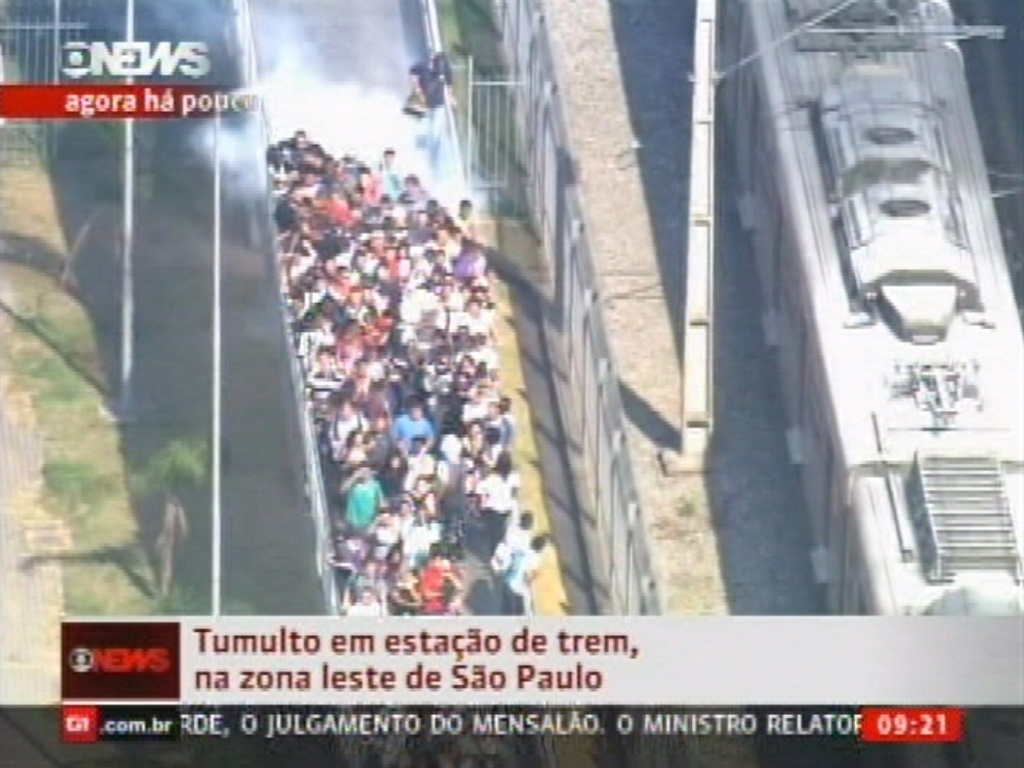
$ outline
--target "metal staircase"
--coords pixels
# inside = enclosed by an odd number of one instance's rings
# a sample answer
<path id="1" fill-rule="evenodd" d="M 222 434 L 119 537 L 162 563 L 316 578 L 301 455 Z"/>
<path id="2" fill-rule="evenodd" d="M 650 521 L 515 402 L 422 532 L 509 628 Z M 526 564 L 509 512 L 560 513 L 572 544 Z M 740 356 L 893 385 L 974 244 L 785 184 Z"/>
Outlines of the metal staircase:
<path id="1" fill-rule="evenodd" d="M 921 537 L 923 561 L 929 581 L 946 582 L 965 572 L 1007 573 L 1020 582 L 1022 578 L 1022 561 L 1005 486 L 1003 471 L 997 459 L 987 456 L 946 457 L 919 454 L 916 458 L 911 479 L 912 506 Z"/>

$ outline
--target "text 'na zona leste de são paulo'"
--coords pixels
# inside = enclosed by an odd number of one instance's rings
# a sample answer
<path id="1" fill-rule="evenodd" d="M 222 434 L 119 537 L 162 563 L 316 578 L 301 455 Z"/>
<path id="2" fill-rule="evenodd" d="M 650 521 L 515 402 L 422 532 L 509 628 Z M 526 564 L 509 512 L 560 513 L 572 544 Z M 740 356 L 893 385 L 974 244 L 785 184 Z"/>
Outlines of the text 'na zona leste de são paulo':
<path id="1" fill-rule="evenodd" d="M 194 628 L 195 648 L 200 656 L 278 658 L 326 654 L 349 657 L 376 657 L 376 661 L 355 669 L 340 669 L 323 660 L 315 670 L 228 669 L 193 669 L 196 690 L 304 691 L 309 690 L 351 691 L 436 690 L 475 691 L 531 690 L 536 691 L 599 691 L 605 686 L 604 672 L 579 661 L 569 666 L 548 666 L 535 660 L 547 657 L 576 658 L 619 657 L 631 660 L 639 658 L 639 650 L 627 634 L 557 632 L 547 635 L 524 627 L 509 638 L 477 629 L 455 632 L 421 630 L 390 633 L 380 637 L 369 634 L 335 634 L 323 636 L 282 627 L 275 633 L 235 634 L 219 633 L 209 628 Z M 445 658 L 456 663 L 442 669 L 421 662 L 402 675 L 380 662 L 403 657 Z M 475 657 L 494 657 L 504 653 L 533 660 L 515 665 L 512 675 L 483 663 L 464 663 Z"/>

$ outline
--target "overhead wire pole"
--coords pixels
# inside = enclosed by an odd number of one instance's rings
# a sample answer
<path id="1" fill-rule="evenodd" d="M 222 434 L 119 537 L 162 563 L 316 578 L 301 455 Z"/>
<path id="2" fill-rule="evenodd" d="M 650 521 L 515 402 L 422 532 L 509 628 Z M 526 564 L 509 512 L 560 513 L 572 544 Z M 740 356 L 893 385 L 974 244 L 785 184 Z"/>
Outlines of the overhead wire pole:
<path id="1" fill-rule="evenodd" d="M 134 174 L 135 170 L 134 153 L 134 119 L 130 117 L 125 120 L 124 137 L 124 157 L 122 251 L 121 385 L 117 414 L 121 420 L 130 420 L 134 407 L 133 386 L 134 364 L 134 219 L 135 211 Z M 126 42 L 135 43 L 135 0 L 126 0 Z M 134 83 L 134 77 L 128 76 L 125 81 L 130 85 Z"/>
<path id="2" fill-rule="evenodd" d="M 683 353 L 680 382 L 680 447 L 681 470 L 702 469 L 713 425 L 713 332 L 716 231 L 715 220 L 716 194 L 715 168 L 716 108 L 714 75 L 716 71 L 718 0 L 698 0 L 695 19 L 693 91 L 691 113 L 691 153 L 687 264 L 683 288 Z"/>
<path id="3" fill-rule="evenodd" d="M 61 25 L 62 7 L 61 0 L 53 0 L 53 14 L 54 18 L 53 31 L 53 46 L 54 68 L 52 81 L 55 83 L 60 83 L 61 64 L 62 60 L 61 55 Z"/>
<path id="4" fill-rule="evenodd" d="M 668 475 L 702 471 L 713 428 L 714 408 L 713 353 L 714 347 L 714 282 L 716 235 L 715 210 L 717 202 L 715 156 L 717 88 L 726 77 L 755 62 L 804 32 L 841 13 L 862 0 L 841 0 L 783 34 L 766 46 L 743 57 L 724 69 L 717 69 L 718 0 L 698 0 L 695 20 L 693 88 L 691 121 L 690 190 L 688 217 L 687 267 L 684 271 L 682 324 L 683 352 L 681 360 L 679 406 L 679 452 L 662 451 L 659 456 L 663 470 Z"/>
<path id="5" fill-rule="evenodd" d="M 214 117 L 214 189 L 213 276 L 212 361 L 212 440 L 211 455 L 212 575 L 211 613 L 215 617 L 221 616 L 222 580 L 222 520 L 221 487 L 222 453 L 221 449 L 222 407 L 222 288 L 221 251 L 221 159 L 220 150 L 221 116 L 218 111 Z"/>

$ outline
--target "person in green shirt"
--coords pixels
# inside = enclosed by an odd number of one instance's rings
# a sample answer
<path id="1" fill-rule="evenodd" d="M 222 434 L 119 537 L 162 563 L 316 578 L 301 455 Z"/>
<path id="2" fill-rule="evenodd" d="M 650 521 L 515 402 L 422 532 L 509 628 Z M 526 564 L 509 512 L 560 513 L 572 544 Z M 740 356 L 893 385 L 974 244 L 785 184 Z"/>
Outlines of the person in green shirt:
<path id="1" fill-rule="evenodd" d="M 356 472 L 345 494 L 345 520 L 353 533 L 360 534 L 366 533 L 376 519 L 384 504 L 385 499 L 380 485 L 369 468 L 363 467 Z"/>

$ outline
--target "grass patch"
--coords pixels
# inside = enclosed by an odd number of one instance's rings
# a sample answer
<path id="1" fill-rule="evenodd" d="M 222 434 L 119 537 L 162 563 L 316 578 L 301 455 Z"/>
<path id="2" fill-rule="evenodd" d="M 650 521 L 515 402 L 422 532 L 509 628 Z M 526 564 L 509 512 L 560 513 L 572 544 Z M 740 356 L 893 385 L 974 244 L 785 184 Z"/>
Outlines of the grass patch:
<path id="1" fill-rule="evenodd" d="M 0 195 L 6 239 L 13 244 L 12 263 L 3 263 L 4 309 L 0 358 L 8 378 L 3 407 L 16 400 L 25 404 L 43 441 L 43 468 L 40 493 L 32 508 L 21 513 L 48 516 L 60 521 L 69 532 L 73 550 L 58 555 L 64 581 L 64 610 L 70 614 L 150 614 L 156 606 L 145 590 L 151 576 L 129 494 L 118 428 L 104 417 L 105 384 L 100 349 L 90 317 L 80 302 L 60 287 L 56 279 L 64 265 L 68 251 L 55 190 L 41 160 L 5 170 Z"/>
<path id="2" fill-rule="evenodd" d="M 103 416 L 103 393 L 96 385 L 100 369 L 99 354 L 87 314 L 77 300 L 57 287 L 49 277 L 22 265 L 5 265 L 4 270 L 12 317 L 5 323 L 3 361 L 11 379 L 12 390 L 28 394 L 33 415 L 44 442 L 43 490 L 42 499 L 45 511 L 65 524 L 70 532 L 74 550 L 59 556 L 64 580 L 65 610 L 71 615 L 150 613 L 155 605 L 142 586 L 150 582 L 149 567 L 142 547 L 128 491 L 118 429 Z"/>
<path id="3" fill-rule="evenodd" d="M 500 76 L 504 71 L 505 66 L 500 44 L 500 39 L 495 19 L 493 0 L 437 0 L 437 7 L 444 48 L 463 60 L 469 56 L 473 56 L 480 71 L 489 76 Z"/>

